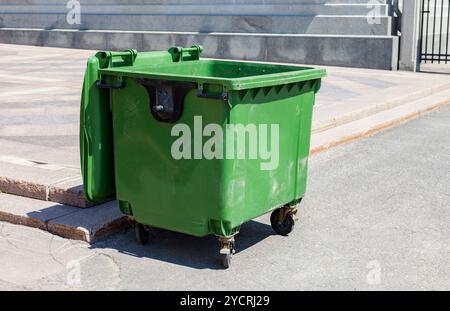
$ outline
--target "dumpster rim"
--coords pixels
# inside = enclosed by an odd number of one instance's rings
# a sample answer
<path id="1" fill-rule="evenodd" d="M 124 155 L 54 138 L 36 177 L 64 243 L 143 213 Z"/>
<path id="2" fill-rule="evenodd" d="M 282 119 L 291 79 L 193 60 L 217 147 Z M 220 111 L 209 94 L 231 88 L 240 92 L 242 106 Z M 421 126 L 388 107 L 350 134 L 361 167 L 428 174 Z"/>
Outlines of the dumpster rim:
<path id="1" fill-rule="evenodd" d="M 187 81 L 191 82 L 222 85 L 229 90 L 243 90 L 247 89 L 280 85 L 306 81 L 320 79 L 326 76 L 326 70 L 321 68 L 316 68 L 300 66 L 284 65 L 280 65 L 278 66 L 297 67 L 300 69 L 291 71 L 277 73 L 256 75 L 252 76 L 237 78 L 231 78 L 215 77 L 201 76 L 185 75 L 165 73 L 152 73 L 141 71 L 139 71 L 139 68 L 135 69 L 131 66 L 100 69 L 99 73 L 103 75 L 119 76 L 124 77 L 141 78 L 153 80 Z M 255 62 L 252 64 L 269 64 L 271 63 Z M 227 60 L 223 62 L 235 62 Z"/>

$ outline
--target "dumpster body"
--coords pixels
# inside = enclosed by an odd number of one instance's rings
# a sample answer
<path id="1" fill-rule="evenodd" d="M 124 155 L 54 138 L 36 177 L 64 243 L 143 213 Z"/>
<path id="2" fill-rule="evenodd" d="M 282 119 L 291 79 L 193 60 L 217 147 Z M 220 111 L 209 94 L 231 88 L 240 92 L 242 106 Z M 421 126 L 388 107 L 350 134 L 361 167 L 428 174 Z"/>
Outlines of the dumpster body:
<path id="1" fill-rule="evenodd" d="M 138 53 L 132 50 L 118 53 L 100 52 L 89 60 L 84 84 L 81 111 L 80 144 L 85 192 L 88 199 L 94 201 L 116 198 L 123 213 L 133 218 L 139 225 L 137 235 L 142 241 L 144 232 L 142 225 L 162 228 L 197 236 L 213 234 L 220 237 L 222 253 L 230 257 L 234 247 L 234 236 L 244 222 L 277 209 L 273 216 L 275 224 L 283 225 L 284 217 L 294 218 L 295 206 L 305 194 L 313 107 L 316 94 L 325 70 L 304 67 L 218 60 L 199 60 L 201 46 L 186 49 L 174 47 L 167 52 Z M 250 140 L 256 140 L 253 150 Z"/>

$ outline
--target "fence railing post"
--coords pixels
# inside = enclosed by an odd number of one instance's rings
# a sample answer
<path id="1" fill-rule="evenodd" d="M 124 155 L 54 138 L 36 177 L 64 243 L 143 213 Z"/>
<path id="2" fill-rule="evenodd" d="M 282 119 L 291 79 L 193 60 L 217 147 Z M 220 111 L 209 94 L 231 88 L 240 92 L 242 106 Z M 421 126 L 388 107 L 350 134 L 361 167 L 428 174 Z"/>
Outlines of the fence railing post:
<path id="1" fill-rule="evenodd" d="M 420 19 L 420 4 L 421 0 L 403 0 L 402 10 L 401 25 L 400 51 L 399 68 L 400 70 L 413 71 L 418 71 L 420 68 L 420 48 L 419 39 L 420 31 L 419 27 Z"/>

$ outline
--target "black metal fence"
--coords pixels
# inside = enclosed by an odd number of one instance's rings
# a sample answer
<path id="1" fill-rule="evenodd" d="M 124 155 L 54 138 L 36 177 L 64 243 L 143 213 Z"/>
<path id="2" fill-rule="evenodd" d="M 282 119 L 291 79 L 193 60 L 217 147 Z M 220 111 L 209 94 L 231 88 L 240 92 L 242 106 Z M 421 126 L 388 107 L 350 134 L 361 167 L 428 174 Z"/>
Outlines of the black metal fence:
<path id="1" fill-rule="evenodd" d="M 426 63 L 446 63 L 450 61 L 449 33 L 450 29 L 450 0 L 422 0 L 421 5 L 420 33 L 421 51 L 420 61 Z"/>

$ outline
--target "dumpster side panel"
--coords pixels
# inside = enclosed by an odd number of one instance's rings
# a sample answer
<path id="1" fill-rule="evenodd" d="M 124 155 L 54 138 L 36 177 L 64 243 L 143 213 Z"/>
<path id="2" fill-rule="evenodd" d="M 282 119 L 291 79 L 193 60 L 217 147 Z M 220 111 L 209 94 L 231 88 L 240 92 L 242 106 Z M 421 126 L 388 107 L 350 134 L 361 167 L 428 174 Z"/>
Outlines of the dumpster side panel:
<path id="1" fill-rule="evenodd" d="M 303 95 L 303 103 L 301 107 L 300 129 L 298 137 L 298 152 L 296 192 L 295 197 L 299 198 L 303 197 L 306 192 L 308 168 L 308 163 L 310 152 L 310 148 L 311 132 L 312 122 L 313 108 L 315 101 L 315 87 L 319 82 L 315 81 L 311 81 L 307 83 L 312 85 L 311 89 Z"/>
<path id="2" fill-rule="evenodd" d="M 278 127 L 278 135 L 273 135 L 267 130 L 267 144 L 268 148 L 264 148 L 264 142 L 259 140 L 258 152 L 260 157 L 256 160 L 246 159 L 229 160 L 225 161 L 223 189 L 224 197 L 222 219 L 234 227 L 238 226 L 244 222 L 266 213 L 276 208 L 295 201 L 303 197 L 306 189 L 307 161 L 309 153 L 312 112 L 314 101 L 314 82 L 308 81 L 278 87 L 236 92 L 231 98 L 233 107 L 230 113 L 230 124 L 257 125 L 265 125 L 272 130 Z M 270 150 L 271 156 L 266 160 L 262 160 L 260 151 L 265 149 Z M 260 131 L 258 135 L 265 134 Z M 267 166 L 263 169 L 264 162 Z"/>

